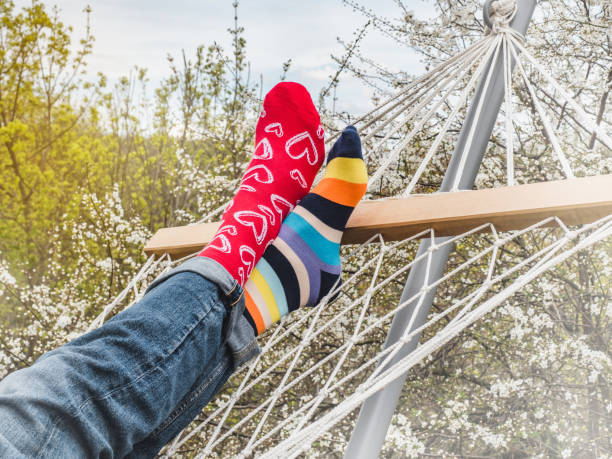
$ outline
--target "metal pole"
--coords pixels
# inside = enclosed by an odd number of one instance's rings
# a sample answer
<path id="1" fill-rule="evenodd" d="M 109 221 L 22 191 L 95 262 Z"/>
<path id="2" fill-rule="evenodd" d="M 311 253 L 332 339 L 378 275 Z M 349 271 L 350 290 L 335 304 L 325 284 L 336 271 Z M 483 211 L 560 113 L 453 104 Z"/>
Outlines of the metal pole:
<path id="1" fill-rule="evenodd" d="M 484 89 L 484 81 L 495 56 L 492 56 L 477 87 L 440 189 L 444 191 L 450 191 L 457 177 L 462 154 L 472 126 L 476 125 L 473 139 L 459 181 L 458 189 L 471 189 L 473 185 L 495 123 L 504 96 L 503 57 L 503 49 L 499 48 L 499 55 L 484 98 L 486 102 L 476 120 L 476 107 Z M 407 375 L 405 374 L 368 399 L 363 404 L 344 457 L 348 459 L 368 459 L 378 457 L 381 450 Z M 416 298 L 412 303 L 396 313 L 386 338 L 385 349 L 401 338 L 409 324 L 413 311 L 420 301 Z M 420 292 L 424 284 L 427 266 L 426 256 L 421 261 L 416 263 L 411 269 L 400 300 L 401 304 Z M 509 25 L 521 34 L 525 34 L 536 4 L 536 0 L 517 0 L 517 13 Z M 449 244 L 434 251 L 431 258 L 428 281 L 429 285 L 442 277 L 444 268 L 452 247 Z M 421 327 L 425 322 L 435 295 L 435 289 L 431 289 L 424 297 L 411 330 Z M 386 366 L 390 367 L 417 348 L 421 334 L 419 333 L 407 342 Z M 432 239 L 424 239 L 418 249 L 417 256 L 427 253 L 432 244 Z M 435 238 L 434 242 L 437 246 L 450 238 Z"/>

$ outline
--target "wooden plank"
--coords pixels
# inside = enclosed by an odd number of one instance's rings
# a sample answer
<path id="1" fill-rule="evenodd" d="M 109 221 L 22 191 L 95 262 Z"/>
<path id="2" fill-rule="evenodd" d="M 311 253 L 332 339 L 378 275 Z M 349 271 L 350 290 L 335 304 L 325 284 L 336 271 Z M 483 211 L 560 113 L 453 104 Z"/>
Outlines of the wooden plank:
<path id="1" fill-rule="evenodd" d="M 350 219 L 342 241 L 343 244 L 362 243 L 379 232 L 387 240 L 399 240 L 409 237 L 426 229 L 433 228 L 437 235 L 457 235 L 486 223 L 492 223 L 501 231 L 521 229 L 551 216 L 558 216 L 568 225 L 589 223 L 612 213 L 612 174 L 599 176 L 473 191 L 466 191 L 363 202 L 358 205 Z M 149 240 L 144 249 L 148 255 L 169 253 L 175 259 L 201 249 L 212 239 L 220 223 L 216 222 L 161 229 Z"/>

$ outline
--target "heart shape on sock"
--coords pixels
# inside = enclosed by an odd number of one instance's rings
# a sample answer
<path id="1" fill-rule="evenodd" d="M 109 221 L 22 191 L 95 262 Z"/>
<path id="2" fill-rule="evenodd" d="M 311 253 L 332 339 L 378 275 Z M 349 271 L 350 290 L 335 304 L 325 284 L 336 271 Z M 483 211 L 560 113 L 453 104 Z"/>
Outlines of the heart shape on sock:
<path id="1" fill-rule="evenodd" d="M 243 265 L 247 267 L 246 275 L 243 267 L 240 267 L 238 270 L 240 276 L 243 284 L 247 281 L 246 280 L 250 275 L 255 264 L 256 255 L 253 249 L 246 245 L 242 245 L 239 250 L 240 255 Z M 244 258 L 246 253 L 246 259 Z"/>
<path id="2" fill-rule="evenodd" d="M 274 133 L 280 139 L 283 135 L 283 131 L 282 126 L 280 123 L 276 122 L 268 125 L 264 128 L 264 131 L 270 133 Z"/>
<path id="3" fill-rule="evenodd" d="M 307 162 L 311 165 L 315 165 L 318 160 L 318 153 L 314 142 L 309 132 L 305 131 L 294 136 L 286 142 L 285 149 L 289 156 L 294 159 L 299 159 L 306 155 Z"/>
<path id="4" fill-rule="evenodd" d="M 242 183 L 239 189 L 252 192 L 257 191 L 254 187 L 246 184 L 247 181 L 253 179 L 259 183 L 265 184 L 269 184 L 273 182 L 274 178 L 270 170 L 263 164 L 253 166 L 246 171 L 241 183 Z"/>
<path id="5" fill-rule="evenodd" d="M 218 234 L 213 240 L 213 241 L 218 240 L 220 241 L 221 245 L 216 245 L 211 242 L 208 245 L 209 248 L 213 248 L 223 253 L 231 253 L 231 245 L 227 237 L 223 234 Z"/>
<path id="6" fill-rule="evenodd" d="M 272 245 L 273 244 L 275 240 L 274 239 L 270 239 L 266 244 L 264 251 L 264 254 L 266 250 L 267 252 L 268 247 Z"/>
<path id="7" fill-rule="evenodd" d="M 220 227 L 218 231 L 218 233 L 227 233 L 233 236 L 237 235 L 237 230 L 235 226 L 233 225 L 225 225 L 221 227 Z"/>
<path id="8" fill-rule="evenodd" d="M 284 198 L 276 194 L 271 194 L 271 201 L 274 208 L 280 215 L 281 221 L 285 218 L 283 215 L 282 207 L 284 206 L 286 210 L 285 216 L 289 214 L 293 210 L 294 206 Z"/>
<path id="9" fill-rule="evenodd" d="M 264 205 L 260 204 L 258 206 L 259 210 L 263 212 L 269 219 L 270 220 L 270 224 L 274 225 L 275 221 L 275 216 L 272 210 L 268 207 Z"/>
<path id="10" fill-rule="evenodd" d="M 319 139 L 323 139 L 324 137 L 324 129 L 322 125 L 319 125 L 317 129 L 317 130 L 316 134 Z"/>
<path id="11" fill-rule="evenodd" d="M 264 137 L 256 146 L 253 158 L 263 160 L 268 160 L 273 158 L 273 152 L 272 147 L 268 139 Z"/>
<path id="12" fill-rule="evenodd" d="M 307 184 L 306 181 L 301 173 L 298 169 L 294 169 L 290 171 L 290 177 L 298 182 L 301 187 L 305 189 L 307 188 Z"/>
<path id="13" fill-rule="evenodd" d="M 260 245 L 264 240 L 267 233 L 268 225 L 267 219 L 262 215 L 256 212 L 249 210 L 234 212 L 234 219 L 238 222 L 243 225 L 251 228 L 254 234 L 257 244 Z"/>

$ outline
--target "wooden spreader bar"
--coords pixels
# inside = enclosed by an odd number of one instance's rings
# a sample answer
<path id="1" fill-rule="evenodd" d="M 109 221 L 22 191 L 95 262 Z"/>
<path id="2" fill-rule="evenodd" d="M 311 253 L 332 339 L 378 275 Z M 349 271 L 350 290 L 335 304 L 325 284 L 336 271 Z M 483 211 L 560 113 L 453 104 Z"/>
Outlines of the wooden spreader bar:
<path id="1" fill-rule="evenodd" d="M 457 235 L 486 223 L 492 223 L 500 231 L 523 229 L 548 217 L 557 216 L 567 225 L 590 223 L 612 213 L 612 175 L 589 177 L 473 191 L 465 191 L 374 201 L 365 201 L 359 204 L 350 219 L 342 240 L 343 244 L 362 243 L 379 232 L 387 241 L 404 239 L 432 227 L 438 236 Z M 213 237 L 220 224 L 217 222 L 159 229 L 144 247 L 145 254 L 168 254 L 174 259 L 187 255 L 203 248 Z"/>

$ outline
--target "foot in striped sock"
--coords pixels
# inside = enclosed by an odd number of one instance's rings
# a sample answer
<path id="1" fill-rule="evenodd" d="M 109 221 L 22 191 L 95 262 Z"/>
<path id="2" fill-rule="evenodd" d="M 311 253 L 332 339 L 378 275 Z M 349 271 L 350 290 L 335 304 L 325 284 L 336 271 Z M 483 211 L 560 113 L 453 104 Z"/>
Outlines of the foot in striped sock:
<path id="1" fill-rule="evenodd" d="M 315 306 L 330 290 L 340 276 L 340 242 L 348 220 L 354 208 L 361 199 L 367 189 L 367 172 L 362 156 L 360 139 L 354 126 L 348 126 L 330 151 L 324 177 L 319 183 L 284 220 L 278 236 L 262 256 L 245 285 L 246 310 L 245 315 L 257 335 L 285 315 L 302 306 Z"/>

